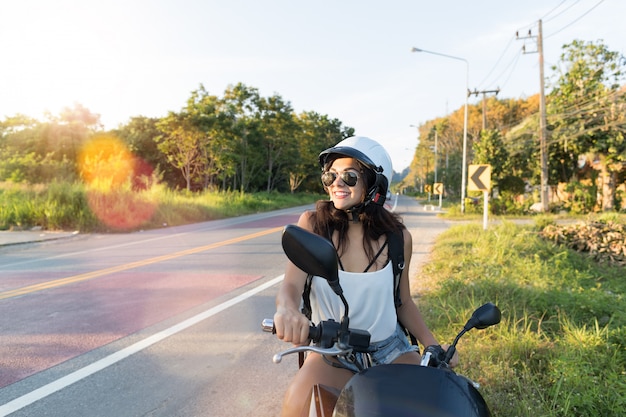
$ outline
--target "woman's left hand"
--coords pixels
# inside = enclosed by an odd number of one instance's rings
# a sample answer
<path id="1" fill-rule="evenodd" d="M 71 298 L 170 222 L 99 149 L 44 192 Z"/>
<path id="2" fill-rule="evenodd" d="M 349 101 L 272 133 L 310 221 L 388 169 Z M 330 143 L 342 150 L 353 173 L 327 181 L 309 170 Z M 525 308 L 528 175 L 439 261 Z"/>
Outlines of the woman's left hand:
<path id="1" fill-rule="evenodd" d="M 459 351 L 455 350 L 454 354 L 449 363 L 450 368 L 455 368 L 459 363 L 459 357 L 458 352 Z M 446 345 L 441 345 L 442 348 L 447 352 L 447 351 L 450 346 L 451 345 L 444 344 Z"/>

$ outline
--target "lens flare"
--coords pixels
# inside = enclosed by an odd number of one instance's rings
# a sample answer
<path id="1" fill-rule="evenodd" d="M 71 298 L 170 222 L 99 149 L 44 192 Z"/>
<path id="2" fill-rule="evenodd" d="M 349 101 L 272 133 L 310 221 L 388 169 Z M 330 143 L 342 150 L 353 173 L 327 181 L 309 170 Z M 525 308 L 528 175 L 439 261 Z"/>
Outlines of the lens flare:
<path id="1" fill-rule="evenodd" d="M 148 163 L 132 154 L 122 141 L 115 137 L 107 135 L 101 135 L 96 137 L 84 146 L 79 155 L 78 162 L 79 172 L 81 177 L 87 186 L 87 199 L 90 208 L 102 223 L 116 230 L 129 230 L 137 228 L 151 219 L 156 208 L 156 204 L 148 198 L 146 193 L 142 194 L 141 191 L 149 188 L 153 170 Z"/>
<path id="2" fill-rule="evenodd" d="M 101 135 L 88 142 L 79 154 L 78 163 L 81 178 L 89 187 L 107 191 L 120 187 L 130 179 L 133 169 L 133 155 L 121 141 L 113 136 Z"/>

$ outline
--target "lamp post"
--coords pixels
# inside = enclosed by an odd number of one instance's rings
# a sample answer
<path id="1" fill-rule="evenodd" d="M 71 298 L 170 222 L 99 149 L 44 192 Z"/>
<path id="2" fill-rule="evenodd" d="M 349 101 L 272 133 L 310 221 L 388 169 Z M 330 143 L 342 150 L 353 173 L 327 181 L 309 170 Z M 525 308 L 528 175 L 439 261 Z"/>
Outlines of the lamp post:
<path id="1" fill-rule="evenodd" d="M 462 160 L 462 174 L 461 197 L 461 212 L 465 213 L 465 204 L 466 184 L 467 180 L 466 176 L 467 170 L 467 139 L 468 117 L 468 108 L 469 86 L 469 62 L 463 58 L 422 49 L 413 47 L 410 52 L 421 52 L 440 56 L 465 62 L 466 66 L 466 81 L 464 113 L 463 149 Z"/>
<path id="2" fill-rule="evenodd" d="M 426 161 L 426 171 L 424 171 L 424 178 L 420 178 L 420 182 L 422 183 L 420 188 L 420 192 L 424 192 L 424 185 L 429 183 L 428 182 L 428 158 Z M 420 127 L 417 125 L 409 125 L 409 127 L 413 127 L 418 130 L 417 131 L 417 146 L 415 150 L 417 156 L 417 151 L 419 148 L 420 140 L 419 142 L 420 131 Z M 424 167 L 424 165 L 422 164 L 424 156 L 422 155 L 421 155 L 419 160 L 420 162 L 418 167 L 421 171 Z M 428 201 L 430 201 L 430 191 L 428 194 Z M 418 171 L 418 175 L 420 174 Z"/>

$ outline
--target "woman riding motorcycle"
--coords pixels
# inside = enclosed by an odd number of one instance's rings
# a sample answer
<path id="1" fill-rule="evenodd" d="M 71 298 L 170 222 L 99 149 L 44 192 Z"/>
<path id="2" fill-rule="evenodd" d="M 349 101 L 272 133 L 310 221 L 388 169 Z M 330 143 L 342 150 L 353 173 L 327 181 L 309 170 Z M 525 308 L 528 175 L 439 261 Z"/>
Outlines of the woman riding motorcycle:
<path id="1" fill-rule="evenodd" d="M 299 217 L 298 226 L 329 239 L 336 249 L 339 261 L 339 277 L 344 294 L 350 305 L 349 319 L 351 327 L 367 330 L 371 335 L 371 353 L 357 354 L 349 361 L 310 353 L 290 384 L 283 402 L 282 416 L 298 416 L 310 400 L 310 392 L 314 384 L 321 384 L 339 389 L 357 372 L 367 366 L 393 363 L 420 364 L 419 346 L 410 345 L 404 331 L 404 327 L 425 346 L 438 345 L 410 294 L 408 272 L 412 249 L 412 238 L 399 216 L 384 208 L 393 171 L 390 156 L 379 143 L 366 137 L 351 137 L 320 153 L 319 162 L 322 168 L 321 180 L 330 198 L 318 202 L 314 211 L 306 211 Z M 277 336 L 284 341 L 299 345 L 308 343 L 310 320 L 301 311 L 302 296 L 307 280 L 307 274 L 288 261 L 284 279 L 277 295 L 274 322 Z M 340 321 L 343 314 L 343 305 L 324 280 L 312 278 L 310 292 L 311 320 L 315 323 L 330 319 Z M 403 237 L 405 266 L 399 282 L 399 297 L 395 297 L 393 269 L 389 259 L 387 236 L 391 232 L 401 233 Z M 455 366 L 459 361 L 455 353 L 450 366 Z"/>

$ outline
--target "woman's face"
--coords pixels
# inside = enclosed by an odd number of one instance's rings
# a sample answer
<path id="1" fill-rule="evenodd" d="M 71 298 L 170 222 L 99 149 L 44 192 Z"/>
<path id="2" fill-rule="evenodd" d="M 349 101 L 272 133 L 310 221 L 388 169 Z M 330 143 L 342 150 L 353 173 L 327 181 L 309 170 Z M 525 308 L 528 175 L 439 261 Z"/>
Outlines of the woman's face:
<path id="1" fill-rule="evenodd" d="M 331 174 L 336 174 L 336 177 L 332 183 L 325 188 L 328 192 L 331 200 L 334 204 L 335 208 L 341 210 L 347 210 L 359 204 L 363 201 L 365 190 L 365 180 L 360 170 L 360 166 L 354 158 L 341 158 L 333 161 L 327 172 Z M 347 185 L 341 177 L 344 172 L 349 172 L 357 176 L 356 184 L 352 186 Z M 333 176 L 326 175 L 330 178 Z"/>

